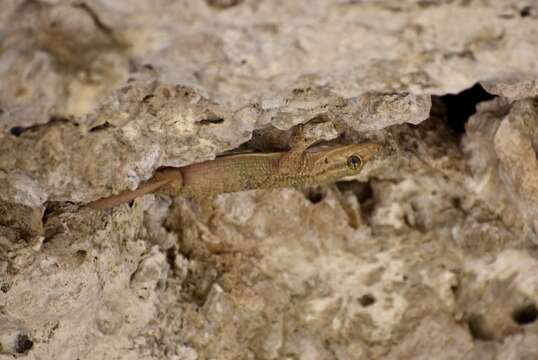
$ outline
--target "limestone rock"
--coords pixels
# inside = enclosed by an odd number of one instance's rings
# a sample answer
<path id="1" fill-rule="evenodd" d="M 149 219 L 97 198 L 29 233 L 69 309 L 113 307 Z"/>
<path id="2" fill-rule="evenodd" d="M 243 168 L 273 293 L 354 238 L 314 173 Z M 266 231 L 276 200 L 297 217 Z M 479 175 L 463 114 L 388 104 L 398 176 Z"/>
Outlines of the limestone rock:
<path id="1" fill-rule="evenodd" d="M 0 359 L 173 359 L 507 359 L 537 358 L 538 294 L 536 247 L 538 228 L 538 111 L 537 102 L 538 6 L 527 0 L 487 1 L 298 0 L 292 1 L 225 0 L 190 1 L 146 0 L 2 0 L 0 12 Z M 104 212 L 85 208 L 86 202 L 136 187 L 162 166 L 179 167 L 236 151 L 286 151 L 298 124 L 322 146 L 375 140 L 383 145 L 379 155 L 356 176 L 329 186 L 222 194 L 206 201 L 150 194 Z M 474 115 L 457 111 L 477 106 Z"/>

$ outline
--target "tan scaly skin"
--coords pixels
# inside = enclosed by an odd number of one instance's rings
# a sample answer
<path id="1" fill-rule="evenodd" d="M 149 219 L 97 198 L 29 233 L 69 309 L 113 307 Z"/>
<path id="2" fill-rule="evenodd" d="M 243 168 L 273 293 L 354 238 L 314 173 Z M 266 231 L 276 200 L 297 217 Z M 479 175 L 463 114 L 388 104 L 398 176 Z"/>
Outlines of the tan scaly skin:
<path id="1" fill-rule="evenodd" d="M 160 170 L 148 181 L 135 190 L 96 200 L 87 205 L 93 208 L 100 209 L 110 208 L 132 200 L 147 193 L 162 193 L 170 195 L 184 195 L 195 198 L 200 198 L 218 194 L 257 189 L 265 189 L 328 184 L 349 176 L 357 175 L 366 163 L 372 159 L 382 146 L 377 143 L 369 142 L 365 143 L 339 146 L 314 150 L 306 150 L 317 141 L 295 138 L 291 150 L 287 152 L 236 154 L 227 155 L 208 161 L 179 168 L 168 168 Z"/>

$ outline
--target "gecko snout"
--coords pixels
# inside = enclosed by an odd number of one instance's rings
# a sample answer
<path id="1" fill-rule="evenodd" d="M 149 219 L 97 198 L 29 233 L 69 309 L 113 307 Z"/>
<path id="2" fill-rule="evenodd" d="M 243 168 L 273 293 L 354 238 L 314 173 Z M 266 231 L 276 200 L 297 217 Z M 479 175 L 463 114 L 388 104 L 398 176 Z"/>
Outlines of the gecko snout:
<path id="1" fill-rule="evenodd" d="M 370 143 L 361 144 L 361 148 L 359 152 L 361 156 L 364 163 L 368 162 L 369 161 L 377 155 L 383 146 L 379 143 L 372 142 Z"/>

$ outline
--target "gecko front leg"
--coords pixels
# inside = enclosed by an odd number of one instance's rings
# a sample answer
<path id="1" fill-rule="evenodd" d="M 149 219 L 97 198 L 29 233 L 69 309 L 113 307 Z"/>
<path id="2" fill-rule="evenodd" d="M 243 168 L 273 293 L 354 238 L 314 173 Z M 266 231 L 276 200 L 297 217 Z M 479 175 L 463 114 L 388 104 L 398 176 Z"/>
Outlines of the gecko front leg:
<path id="1" fill-rule="evenodd" d="M 307 137 L 304 129 L 304 125 L 297 125 L 291 139 L 290 148 L 288 152 L 282 154 L 278 162 L 278 171 L 282 173 L 296 173 L 301 172 L 305 164 L 304 155 L 306 150 L 319 141 L 319 139 Z"/>

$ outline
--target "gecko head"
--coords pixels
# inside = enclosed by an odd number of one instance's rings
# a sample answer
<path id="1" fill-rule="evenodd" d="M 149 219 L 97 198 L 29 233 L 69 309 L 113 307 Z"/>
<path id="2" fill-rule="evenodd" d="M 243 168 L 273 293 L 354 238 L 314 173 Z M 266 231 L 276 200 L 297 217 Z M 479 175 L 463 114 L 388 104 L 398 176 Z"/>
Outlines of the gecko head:
<path id="1" fill-rule="evenodd" d="M 315 158 L 313 171 L 322 182 L 332 182 L 348 176 L 352 176 L 360 173 L 366 163 L 372 159 L 378 152 L 381 147 L 380 143 L 368 142 L 367 143 L 347 145 L 321 150 L 313 154 Z"/>

